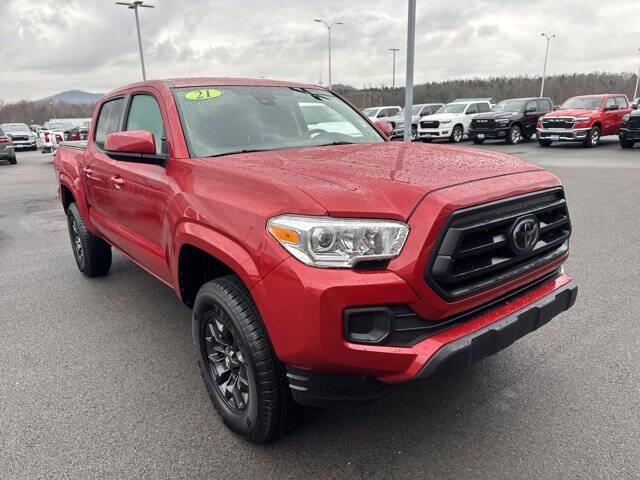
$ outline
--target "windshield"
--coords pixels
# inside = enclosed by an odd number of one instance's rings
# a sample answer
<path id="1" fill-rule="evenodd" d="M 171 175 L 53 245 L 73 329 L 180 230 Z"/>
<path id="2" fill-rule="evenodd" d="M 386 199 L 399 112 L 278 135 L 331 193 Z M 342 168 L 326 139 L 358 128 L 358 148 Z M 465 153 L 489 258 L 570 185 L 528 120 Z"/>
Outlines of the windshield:
<path id="1" fill-rule="evenodd" d="M 377 108 L 368 108 L 363 110 L 364 115 L 368 117 L 374 117 L 378 110 Z"/>
<path id="2" fill-rule="evenodd" d="M 437 113 L 463 113 L 464 110 L 467 104 L 459 103 L 451 103 L 445 105 L 438 110 Z"/>
<path id="3" fill-rule="evenodd" d="M 504 100 L 495 105 L 492 110 L 498 112 L 517 112 L 521 111 L 526 101 L 522 100 Z"/>
<path id="4" fill-rule="evenodd" d="M 595 110 L 599 109 L 602 104 L 604 97 L 574 97 L 567 100 L 561 107 L 563 109 L 582 109 Z"/>
<path id="5" fill-rule="evenodd" d="M 326 90 L 288 87 L 218 86 L 217 87 L 175 88 L 173 92 L 181 117 L 183 130 L 192 157 L 205 157 L 252 151 L 267 151 L 287 148 L 308 147 L 336 144 L 382 142 L 383 138 L 371 125 L 347 104 Z"/>
<path id="6" fill-rule="evenodd" d="M 2 129 L 6 132 L 13 132 L 30 131 L 29 127 L 25 124 L 21 123 L 13 123 L 9 124 L 4 124 L 2 125 Z"/>

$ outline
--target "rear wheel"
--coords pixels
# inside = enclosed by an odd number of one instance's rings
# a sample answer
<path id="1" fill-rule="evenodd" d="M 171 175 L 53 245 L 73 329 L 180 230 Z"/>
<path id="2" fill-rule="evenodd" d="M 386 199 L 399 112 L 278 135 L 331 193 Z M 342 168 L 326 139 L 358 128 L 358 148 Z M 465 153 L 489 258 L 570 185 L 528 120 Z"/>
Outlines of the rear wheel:
<path id="1" fill-rule="evenodd" d="M 586 138 L 583 143 L 583 146 L 590 148 L 596 147 L 599 143 L 600 139 L 600 127 L 594 126 L 589 132 Z"/>
<path id="2" fill-rule="evenodd" d="M 72 203 L 67 210 L 68 228 L 73 252 L 79 270 L 87 276 L 92 277 L 103 276 L 107 274 L 110 268 L 112 260 L 111 246 L 102 239 L 89 232 L 76 204 Z"/>
<path id="3" fill-rule="evenodd" d="M 205 284 L 200 288 L 195 301 L 192 323 L 193 342 L 200 371 L 214 408 L 227 427 L 251 441 L 259 443 L 268 442 L 284 431 L 291 417 L 293 404 L 286 379 L 284 367 L 277 358 L 259 313 L 248 290 L 238 277 L 233 275 L 216 279 Z"/>
<path id="4" fill-rule="evenodd" d="M 635 142 L 621 138 L 619 140 L 620 147 L 623 148 L 627 149 L 629 148 L 633 148 Z"/>
<path id="5" fill-rule="evenodd" d="M 463 135 L 463 131 L 462 126 L 458 125 L 455 125 L 453 129 L 449 138 L 450 143 L 459 143 L 462 139 Z"/>
<path id="6" fill-rule="evenodd" d="M 551 146 L 552 142 L 553 141 L 543 139 L 539 139 L 538 141 L 539 145 L 543 147 L 547 147 Z"/>

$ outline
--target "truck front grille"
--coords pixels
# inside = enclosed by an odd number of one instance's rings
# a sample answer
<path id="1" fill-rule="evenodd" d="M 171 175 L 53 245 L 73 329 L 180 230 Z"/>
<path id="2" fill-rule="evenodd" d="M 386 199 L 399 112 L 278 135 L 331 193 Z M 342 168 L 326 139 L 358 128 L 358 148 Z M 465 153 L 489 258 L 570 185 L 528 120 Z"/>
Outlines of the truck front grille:
<path id="1" fill-rule="evenodd" d="M 438 128 L 440 124 L 440 122 L 439 121 L 435 121 L 429 120 L 431 121 L 424 121 L 420 122 L 421 127 L 424 128 Z"/>
<path id="2" fill-rule="evenodd" d="M 574 125 L 574 119 L 570 117 L 552 117 L 548 118 L 542 118 L 542 128 L 553 128 L 568 129 L 572 129 Z"/>
<path id="3" fill-rule="evenodd" d="M 492 130 L 496 128 L 496 123 L 494 119 L 473 119 L 471 123 L 471 128 L 475 130 Z"/>
<path id="4" fill-rule="evenodd" d="M 627 128 L 632 129 L 640 129 L 640 117 L 631 117 L 627 123 Z"/>
<path id="5" fill-rule="evenodd" d="M 569 215 L 562 188 L 558 188 L 457 211 L 450 216 L 424 272 L 425 281 L 444 299 L 455 299 L 496 286 L 547 264 L 567 252 L 571 228 Z"/>

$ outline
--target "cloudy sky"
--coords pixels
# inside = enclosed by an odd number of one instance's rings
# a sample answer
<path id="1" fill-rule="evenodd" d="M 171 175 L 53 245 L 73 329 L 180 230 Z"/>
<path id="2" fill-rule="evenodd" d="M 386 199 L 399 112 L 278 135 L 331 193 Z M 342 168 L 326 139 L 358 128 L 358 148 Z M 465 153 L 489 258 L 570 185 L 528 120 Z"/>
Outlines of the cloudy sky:
<path id="1" fill-rule="evenodd" d="M 203 75 L 220 76 L 255 76 L 315 82 L 327 82 L 326 29 L 312 20 L 316 18 L 344 22 L 333 33 L 333 83 L 391 85 L 392 65 L 390 47 L 401 48 L 397 64 L 398 83 L 403 84 L 406 40 L 406 0 L 150 0 L 156 9 L 141 9 L 141 24 L 148 78 Z M 640 58 L 636 50 L 640 45 L 640 12 L 638 0 L 479 0 L 467 1 L 417 0 L 415 79 L 416 83 L 463 77 L 503 75 L 540 75 L 544 54 L 544 40 L 539 36 L 543 30 L 560 34 L 551 46 L 549 73 L 601 71 L 636 71 Z M 37 99 L 65 90 L 78 89 L 101 93 L 141 78 L 133 12 L 108 0 L 0 0 L 0 100 Z"/>

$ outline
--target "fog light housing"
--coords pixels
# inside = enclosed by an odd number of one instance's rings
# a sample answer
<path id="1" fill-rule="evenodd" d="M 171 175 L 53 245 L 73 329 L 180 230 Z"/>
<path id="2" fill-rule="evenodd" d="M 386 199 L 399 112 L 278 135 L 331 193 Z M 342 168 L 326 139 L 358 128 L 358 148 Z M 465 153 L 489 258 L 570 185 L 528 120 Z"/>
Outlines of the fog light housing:
<path id="1" fill-rule="evenodd" d="M 349 341 L 357 343 L 379 343 L 385 340 L 390 333 L 392 313 L 388 307 L 369 307 L 367 308 L 352 308 L 344 310 L 344 336 Z"/>

